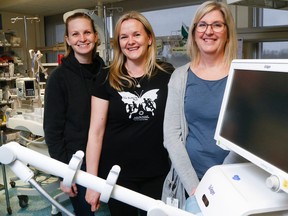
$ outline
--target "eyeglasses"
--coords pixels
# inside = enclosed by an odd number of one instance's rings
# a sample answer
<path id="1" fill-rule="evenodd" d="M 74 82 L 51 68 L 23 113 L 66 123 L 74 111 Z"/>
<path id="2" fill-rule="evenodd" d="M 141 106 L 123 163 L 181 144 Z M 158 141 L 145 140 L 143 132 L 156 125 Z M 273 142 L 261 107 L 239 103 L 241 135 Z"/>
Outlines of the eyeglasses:
<path id="1" fill-rule="evenodd" d="M 219 33 L 219 32 L 223 32 L 226 25 L 225 23 L 221 22 L 213 22 L 212 24 L 208 24 L 205 22 L 198 22 L 200 23 L 195 23 L 196 31 L 200 33 L 202 33 L 206 31 L 209 25 L 211 27 L 213 31 Z"/>

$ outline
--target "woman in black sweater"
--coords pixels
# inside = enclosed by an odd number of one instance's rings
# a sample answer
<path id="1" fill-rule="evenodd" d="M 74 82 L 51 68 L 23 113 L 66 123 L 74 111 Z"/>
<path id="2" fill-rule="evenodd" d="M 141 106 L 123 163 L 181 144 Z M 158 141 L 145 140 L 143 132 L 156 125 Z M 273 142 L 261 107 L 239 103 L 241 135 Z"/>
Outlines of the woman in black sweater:
<path id="1" fill-rule="evenodd" d="M 91 94 L 91 90 L 97 75 L 105 63 L 96 53 L 96 45 L 98 40 L 98 36 L 93 21 L 89 15 L 82 13 L 72 11 L 70 16 L 65 20 L 66 30 L 65 34 L 66 54 L 61 63 L 51 74 L 48 78 L 45 93 L 45 101 L 44 126 L 45 138 L 48 148 L 50 156 L 55 159 L 68 164 L 73 154 L 79 150 L 85 151 L 87 142 L 90 117 Z M 72 187 L 65 187 L 61 180 L 60 185 L 61 190 L 69 195 L 76 215 L 82 216 L 95 215 L 90 210 L 90 206 L 85 200 L 85 188 L 79 185 L 72 184 Z M 85 159 L 81 169 L 86 171 Z"/>

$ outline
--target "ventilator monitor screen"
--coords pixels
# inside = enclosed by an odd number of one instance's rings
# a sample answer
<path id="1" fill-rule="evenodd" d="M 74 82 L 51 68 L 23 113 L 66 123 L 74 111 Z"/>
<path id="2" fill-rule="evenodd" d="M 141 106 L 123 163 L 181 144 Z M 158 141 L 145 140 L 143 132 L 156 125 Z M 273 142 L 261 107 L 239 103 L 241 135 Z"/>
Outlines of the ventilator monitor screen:
<path id="1" fill-rule="evenodd" d="M 32 80 L 26 80 L 24 81 L 25 89 L 25 96 L 28 97 L 35 97 L 35 86 L 34 82 L 36 81 Z"/>
<path id="2" fill-rule="evenodd" d="M 224 95 L 215 135 L 215 138 L 218 145 L 223 148 L 234 151 L 237 153 L 268 172 L 281 178 L 286 186 L 282 185 L 287 191 L 288 171 L 288 75 L 288 60 L 234 60 L 231 66 Z"/>

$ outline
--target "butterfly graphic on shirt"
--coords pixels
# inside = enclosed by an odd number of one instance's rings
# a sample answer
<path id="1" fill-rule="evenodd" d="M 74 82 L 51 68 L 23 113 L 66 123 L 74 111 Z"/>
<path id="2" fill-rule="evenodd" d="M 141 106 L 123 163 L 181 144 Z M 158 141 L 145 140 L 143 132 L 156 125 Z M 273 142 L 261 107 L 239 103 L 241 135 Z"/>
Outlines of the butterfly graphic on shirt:
<path id="1" fill-rule="evenodd" d="M 125 105 L 126 107 L 126 111 L 129 115 L 129 119 L 131 119 L 133 114 L 137 113 L 139 110 L 143 110 L 147 112 L 151 112 L 151 113 L 154 117 L 154 110 L 156 109 L 156 105 L 155 100 L 156 100 L 158 96 L 157 93 L 159 90 L 160 89 L 153 89 L 143 93 L 143 89 L 139 95 L 137 92 L 132 93 L 130 92 L 119 92 Z M 140 113 L 139 113 L 140 115 L 142 114 Z"/>

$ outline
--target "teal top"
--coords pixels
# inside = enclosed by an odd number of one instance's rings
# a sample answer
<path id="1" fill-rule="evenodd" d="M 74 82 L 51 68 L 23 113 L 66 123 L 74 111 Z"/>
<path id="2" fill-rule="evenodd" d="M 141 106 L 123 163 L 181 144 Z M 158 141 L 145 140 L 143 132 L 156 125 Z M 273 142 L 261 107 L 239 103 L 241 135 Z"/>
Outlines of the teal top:
<path id="1" fill-rule="evenodd" d="M 207 170 L 212 166 L 222 164 L 224 159 L 229 153 L 218 146 L 215 143 L 214 136 L 219 114 L 224 92 L 227 79 L 227 76 L 219 80 L 204 80 L 198 77 L 189 68 L 184 103 L 185 116 L 188 124 L 188 135 L 186 141 L 186 148 L 190 159 L 199 179 L 201 179 Z"/>

